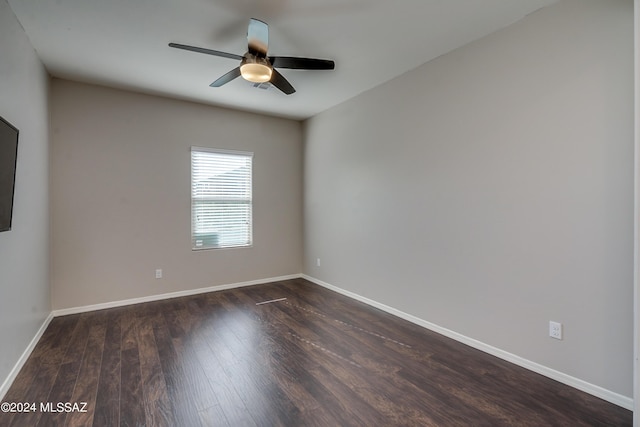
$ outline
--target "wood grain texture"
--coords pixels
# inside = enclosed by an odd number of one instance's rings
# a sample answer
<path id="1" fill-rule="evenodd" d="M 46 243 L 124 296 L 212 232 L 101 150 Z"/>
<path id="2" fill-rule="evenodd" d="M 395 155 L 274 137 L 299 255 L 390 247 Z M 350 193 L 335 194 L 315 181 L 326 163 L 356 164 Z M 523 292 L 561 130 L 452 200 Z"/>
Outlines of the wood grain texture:
<path id="1" fill-rule="evenodd" d="M 6 395 L 5 402 L 52 402 L 87 403 L 87 412 L 60 412 L 0 413 L 0 426 L 19 426 L 397 426 L 632 426 L 631 412 L 353 300 L 300 279 L 56 318 L 52 321 Z M 265 305 L 256 303 L 285 298 Z"/>

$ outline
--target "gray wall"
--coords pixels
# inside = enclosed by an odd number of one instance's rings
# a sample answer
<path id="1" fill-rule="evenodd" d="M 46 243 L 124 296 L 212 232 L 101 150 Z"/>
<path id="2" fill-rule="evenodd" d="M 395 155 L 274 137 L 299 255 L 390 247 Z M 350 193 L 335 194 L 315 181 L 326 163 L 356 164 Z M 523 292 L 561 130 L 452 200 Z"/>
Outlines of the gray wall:
<path id="1" fill-rule="evenodd" d="M 544 9 L 507 28 L 446 55 L 305 122 L 305 274 L 529 360 L 631 398 L 632 394 L 633 324 L 633 0 L 568 0 Z M 548 337 L 548 320 L 563 322 L 565 338 L 561 342 Z"/>
<path id="2" fill-rule="evenodd" d="M 52 83 L 51 215 L 52 233 L 52 301 L 54 309 L 74 307 L 300 273 L 302 269 L 302 131 L 300 122 L 268 117 L 55 79 Z M 195 146 L 254 151 L 254 246 L 250 248 L 192 251 L 190 236 L 190 147 Z M 164 278 L 157 280 L 153 272 L 158 268 L 163 269 Z"/>
<path id="3" fill-rule="evenodd" d="M 20 130 L 13 211 L 12 230 L 0 234 L 0 386 L 7 377 L 50 312 L 49 278 L 48 165 L 48 76 L 21 27 L 5 0 L 0 0 L 0 115 Z"/>
<path id="4" fill-rule="evenodd" d="M 640 0 L 634 0 L 635 55 L 635 155 L 635 229 L 636 233 L 635 238 L 635 257 L 634 315 L 634 394 L 634 426 L 640 427 L 640 276 L 639 272 L 640 264 L 638 258 L 638 246 L 640 242 L 640 220 L 639 216 L 640 186 L 640 119 L 637 114 L 640 113 Z"/>

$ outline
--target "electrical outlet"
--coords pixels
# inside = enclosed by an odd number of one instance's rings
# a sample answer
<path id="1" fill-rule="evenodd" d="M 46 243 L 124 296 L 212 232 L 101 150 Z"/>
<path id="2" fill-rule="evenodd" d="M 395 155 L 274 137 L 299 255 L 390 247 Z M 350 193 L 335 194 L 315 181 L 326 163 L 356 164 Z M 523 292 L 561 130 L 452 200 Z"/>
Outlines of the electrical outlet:
<path id="1" fill-rule="evenodd" d="M 316 264 L 319 268 L 321 266 L 321 262 L 320 258 L 317 258 Z"/>
<path id="2" fill-rule="evenodd" d="M 161 279 L 162 277 L 162 269 L 156 269 L 155 272 L 155 278 L 157 279 Z"/>
<path id="3" fill-rule="evenodd" d="M 549 335 L 550 337 L 555 339 L 562 340 L 562 324 L 558 322 L 550 321 L 549 324 Z"/>

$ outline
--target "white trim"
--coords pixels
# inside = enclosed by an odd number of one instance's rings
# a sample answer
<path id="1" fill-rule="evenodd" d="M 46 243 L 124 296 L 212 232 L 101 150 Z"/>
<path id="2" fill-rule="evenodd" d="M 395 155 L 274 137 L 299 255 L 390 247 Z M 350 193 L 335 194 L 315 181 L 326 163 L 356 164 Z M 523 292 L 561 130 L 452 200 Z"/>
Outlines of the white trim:
<path id="1" fill-rule="evenodd" d="M 53 313 L 49 313 L 49 314 L 21 356 L 0 387 L 0 401 L 2 401 L 20 371 L 26 362 L 51 321 L 54 318 Z"/>
<path id="2" fill-rule="evenodd" d="M 190 149 L 191 152 L 196 151 L 201 152 L 205 152 L 223 154 L 235 155 L 252 157 L 255 156 L 253 152 L 224 149 L 207 147 L 191 146 Z"/>
<path id="3" fill-rule="evenodd" d="M 534 362 L 450 330 L 365 297 L 303 274 L 302 278 L 321 286 L 384 311 L 398 317 L 482 351 L 560 382 L 627 409 L 633 410 L 633 399 L 595 385 Z"/>
<path id="4" fill-rule="evenodd" d="M 174 298 L 194 295 L 211 292 L 256 285 L 299 278 L 302 276 L 299 274 L 290 275 L 236 283 L 219 285 L 208 287 L 147 296 L 98 304 L 61 309 L 53 311 L 53 316 L 56 317 L 118 307 L 135 304 L 155 301 Z"/>

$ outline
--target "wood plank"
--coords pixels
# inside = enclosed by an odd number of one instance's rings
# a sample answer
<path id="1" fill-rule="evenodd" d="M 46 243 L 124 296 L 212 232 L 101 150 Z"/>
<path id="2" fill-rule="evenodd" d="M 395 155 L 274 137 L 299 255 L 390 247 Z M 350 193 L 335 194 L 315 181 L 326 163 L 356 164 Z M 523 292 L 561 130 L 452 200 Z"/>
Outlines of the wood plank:
<path id="1" fill-rule="evenodd" d="M 203 369 L 197 357 L 197 351 L 207 345 L 196 336 L 190 334 L 190 336 L 172 339 L 172 343 L 182 369 L 182 378 L 181 382 L 187 396 L 197 411 L 201 412 L 209 408 L 219 406 L 220 404 L 207 380 Z"/>
<path id="2" fill-rule="evenodd" d="M 107 324 L 104 348 L 97 392 L 95 410 L 93 421 L 93 427 L 107 427 L 118 426 L 120 423 L 120 400 L 121 378 L 121 355 L 122 333 L 121 323 L 123 318 L 123 310 L 117 310 L 112 313 Z"/>
<path id="3" fill-rule="evenodd" d="M 251 417 L 244 402 L 225 373 L 224 369 L 226 358 L 221 363 L 217 353 L 216 348 L 222 348 L 221 341 L 216 335 L 215 331 L 211 325 L 210 328 L 198 332 L 202 335 L 202 342 L 212 341 L 213 347 L 207 348 L 203 346 L 199 346 L 196 350 L 195 355 L 202 369 L 211 389 L 219 404 L 224 417 L 220 416 L 219 418 L 226 421 L 227 425 L 233 426 L 237 425 L 248 426 L 248 427 L 257 425 L 256 421 Z M 219 425 L 226 425 L 222 423 Z"/>
<path id="4" fill-rule="evenodd" d="M 276 425 L 298 425 L 296 421 L 299 411 L 296 407 L 287 397 L 278 383 L 270 374 L 266 375 L 264 371 L 268 366 L 263 356 L 261 326 L 238 305 L 239 299 L 236 293 L 223 292 L 219 294 L 217 299 L 225 315 L 221 316 L 220 325 L 213 330 L 209 329 L 209 336 L 214 338 L 210 341 L 216 355 L 222 354 L 227 357 L 220 360 L 226 377 L 226 382 L 233 384 L 235 394 L 239 395 L 254 421 L 259 425 L 265 424 Z M 223 352 L 215 351 L 216 344 L 228 350 Z M 229 419 L 234 419 L 228 414 Z"/>
<path id="5" fill-rule="evenodd" d="M 120 411 L 120 426 L 125 427 L 135 427 L 148 425 L 145 412 L 143 385 L 142 383 L 140 362 L 138 348 L 136 347 L 131 347 L 121 352 L 121 368 Z"/>
<path id="6" fill-rule="evenodd" d="M 140 322 L 138 330 L 139 356 L 144 397 L 143 403 L 145 411 L 145 417 L 149 425 L 162 427 L 176 425 L 175 419 L 172 410 L 171 402 L 169 400 L 166 383 L 158 350 L 155 339 L 153 326 L 157 321 L 157 314 L 150 308 L 151 306 L 146 306 L 145 314 L 141 314 Z"/>
<path id="7" fill-rule="evenodd" d="M 70 402 L 72 397 L 89 339 L 90 323 L 91 314 L 84 314 L 64 317 L 75 318 L 77 321 L 70 337 L 60 336 L 60 340 L 68 344 L 54 383 L 48 397 L 45 402 L 55 404 L 59 402 Z M 63 412 L 48 412 L 41 414 L 41 417 L 37 425 L 51 427 L 64 425 L 67 414 Z"/>
<path id="8" fill-rule="evenodd" d="M 194 363 L 180 358 L 173 345 L 169 328 L 162 317 L 153 328 L 156 344 L 164 378 L 167 388 L 167 396 L 172 408 L 173 415 L 176 425 L 191 426 L 196 426 L 200 425 L 200 419 L 194 403 L 192 392 L 184 373 L 184 364 Z"/>
<path id="9" fill-rule="evenodd" d="M 102 365 L 102 356 L 105 344 L 106 326 L 105 313 L 98 313 L 92 319 L 92 323 L 90 327 L 88 340 L 76 382 L 71 399 L 65 402 L 74 405 L 79 405 L 86 404 L 87 412 L 68 412 L 65 422 L 65 426 L 74 427 L 78 427 L 87 426 L 92 424 L 95 413 L 97 391 Z"/>
<path id="10" fill-rule="evenodd" d="M 138 330 L 141 320 L 136 314 L 139 308 L 139 304 L 125 308 L 121 317 L 121 347 L 120 400 L 120 426 L 125 427 L 136 427 L 148 425 L 144 407 L 144 396 L 141 372 L 138 343 Z"/>
<path id="11" fill-rule="evenodd" d="M 133 349 L 133 348 L 138 349 L 138 325 L 141 320 L 136 314 L 142 304 L 128 306 L 123 308 L 121 319 L 121 347 L 122 351 Z"/>

